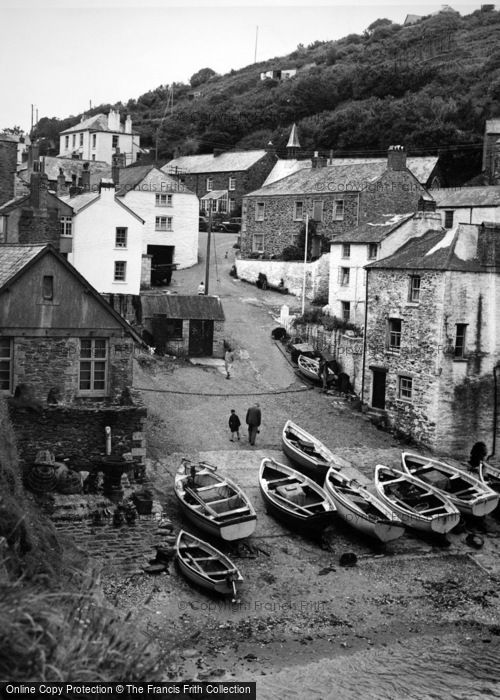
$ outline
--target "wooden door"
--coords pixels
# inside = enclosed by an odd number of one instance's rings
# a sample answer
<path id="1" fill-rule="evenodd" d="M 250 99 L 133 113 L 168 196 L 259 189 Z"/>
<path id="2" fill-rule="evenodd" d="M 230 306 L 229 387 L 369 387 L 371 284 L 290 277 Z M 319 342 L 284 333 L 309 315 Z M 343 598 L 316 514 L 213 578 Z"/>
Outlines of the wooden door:
<path id="1" fill-rule="evenodd" d="M 212 356 L 213 352 L 213 320 L 191 320 L 189 324 L 189 355 L 195 357 Z"/>
<path id="2" fill-rule="evenodd" d="M 386 377 L 386 371 L 372 369 L 372 373 L 373 377 L 372 400 L 372 407 L 381 409 L 385 408 Z"/>

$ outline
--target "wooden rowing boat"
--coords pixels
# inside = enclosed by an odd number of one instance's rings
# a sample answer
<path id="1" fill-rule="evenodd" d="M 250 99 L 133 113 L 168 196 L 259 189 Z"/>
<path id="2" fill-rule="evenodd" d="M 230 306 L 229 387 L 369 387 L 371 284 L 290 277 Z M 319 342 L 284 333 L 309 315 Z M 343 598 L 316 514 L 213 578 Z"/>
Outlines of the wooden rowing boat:
<path id="1" fill-rule="evenodd" d="M 416 478 L 407 472 L 402 472 L 380 464 L 375 467 L 375 488 L 380 499 L 384 503 L 398 516 L 405 526 L 427 533 L 445 534 L 458 524 L 460 517 L 460 512 L 442 492 Z"/>
<path id="2" fill-rule="evenodd" d="M 256 525 L 256 513 L 251 503 L 242 489 L 230 479 L 216 474 L 216 467 L 203 462 L 192 463 L 184 459 L 175 477 L 175 492 L 182 510 L 187 517 L 197 526 L 210 535 L 219 537 L 229 541 L 241 539 L 249 536 L 254 532 Z"/>
<path id="3" fill-rule="evenodd" d="M 244 580 L 239 570 L 229 558 L 210 544 L 182 530 L 178 536 L 176 544 L 176 555 L 178 564 L 181 571 L 188 579 L 206 589 L 222 595 L 232 595 L 235 601 L 237 596 L 236 584 Z"/>
<path id="4" fill-rule="evenodd" d="M 424 456 L 411 453 L 403 452 L 401 456 L 402 467 L 408 473 L 439 490 L 464 514 L 478 517 L 483 516 L 493 511 L 498 504 L 500 496 L 494 491 L 470 473 L 459 468 Z"/>
<path id="5" fill-rule="evenodd" d="M 481 482 L 496 492 L 500 494 L 500 469 L 497 468 L 485 462 L 481 461 L 479 469 L 479 473 L 478 477 Z"/>
<path id="6" fill-rule="evenodd" d="M 270 458 L 264 458 L 261 463 L 259 474 L 259 484 L 261 492 L 267 511 L 288 526 L 306 534 L 313 534 L 321 532 L 324 528 L 332 522 L 335 511 L 335 506 L 331 499 L 321 487 L 302 473 L 292 468 L 277 462 Z"/>
<path id="7" fill-rule="evenodd" d="M 335 504 L 339 516 L 355 529 L 368 536 L 385 543 L 403 536 L 405 526 L 391 508 L 355 480 L 349 478 L 333 467 L 331 467 L 326 476 L 324 488 Z"/>
<path id="8" fill-rule="evenodd" d="M 285 423 L 282 433 L 282 447 L 285 454 L 298 466 L 299 470 L 322 485 L 330 466 L 335 465 L 336 460 L 335 456 L 322 442 L 290 420 Z"/>
<path id="9" fill-rule="evenodd" d="M 302 375 L 312 381 L 323 382 L 319 372 L 320 363 L 319 359 L 312 358 L 305 355 L 299 355 L 297 361 L 298 369 Z M 328 375 L 327 382 L 328 384 L 332 382 L 336 379 L 336 375 L 330 367 L 328 367 Z"/>

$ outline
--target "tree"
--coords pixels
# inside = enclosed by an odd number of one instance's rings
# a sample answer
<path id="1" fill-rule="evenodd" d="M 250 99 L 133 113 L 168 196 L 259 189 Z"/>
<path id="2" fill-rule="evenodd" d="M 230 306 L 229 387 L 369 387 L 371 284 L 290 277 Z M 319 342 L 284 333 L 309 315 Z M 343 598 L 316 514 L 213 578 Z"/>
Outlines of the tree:
<path id="1" fill-rule="evenodd" d="M 371 34 L 376 30 L 379 28 L 394 24 L 392 22 L 392 21 L 386 18 L 380 18 L 371 23 L 368 27 L 366 31 L 370 34 Z"/>
<path id="2" fill-rule="evenodd" d="M 208 81 L 212 77 L 216 75 L 216 72 L 212 69 L 207 67 L 201 69 L 191 76 L 190 80 L 190 84 L 193 88 L 198 86 Z"/>
<path id="3" fill-rule="evenodd" d="M 16 125 L 15 126 L 11 128 L 6 128 L 2 130 L 7 134 L 20 136 L 24 135 L 24 131 L 20 126 Z"/>

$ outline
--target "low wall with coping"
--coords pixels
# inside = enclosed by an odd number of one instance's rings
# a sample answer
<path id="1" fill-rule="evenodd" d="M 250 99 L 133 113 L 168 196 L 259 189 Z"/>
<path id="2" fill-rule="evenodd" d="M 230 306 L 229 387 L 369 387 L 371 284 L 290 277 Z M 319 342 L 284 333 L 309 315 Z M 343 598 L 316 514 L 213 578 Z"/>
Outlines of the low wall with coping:
<path id="1" fill-rule="evenodd" d="M 296 296 L 302 296 L 304 273 L 305 267 L 306 285 L 306 298 L 311 300 L 319 296 L 328 298 L 329 278 L 329 253 L 322 255 L 317 261 L 306 263 L 295 261 L 283 261 L 259 259 L 255 260 L 249 259 L 237 259 L 235 263 L 237 272 L 239 278 L 248 282 L 256 283 L 260 272 L 265 274 L 270 285 L 279 286 L 282 280 L 284 285 L 290 293 Z"/>

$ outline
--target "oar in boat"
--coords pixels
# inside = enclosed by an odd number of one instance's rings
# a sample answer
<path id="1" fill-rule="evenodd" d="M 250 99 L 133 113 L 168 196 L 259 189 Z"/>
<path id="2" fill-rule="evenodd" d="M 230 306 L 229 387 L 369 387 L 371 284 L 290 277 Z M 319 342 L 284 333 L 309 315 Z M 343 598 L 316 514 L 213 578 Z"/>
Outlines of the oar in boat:
<path id="1" fill-rule="evenodd" d="M 209 514 L 215 517 L 217 517 L 220 515 L 204 501 L 192 488 L 185 486 L 184 489 L 185 493 L 191 496 L 201 505 L 207 510 Z"/>

